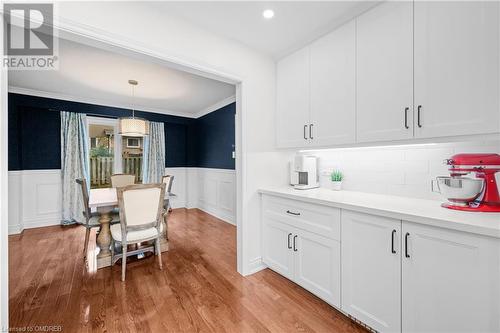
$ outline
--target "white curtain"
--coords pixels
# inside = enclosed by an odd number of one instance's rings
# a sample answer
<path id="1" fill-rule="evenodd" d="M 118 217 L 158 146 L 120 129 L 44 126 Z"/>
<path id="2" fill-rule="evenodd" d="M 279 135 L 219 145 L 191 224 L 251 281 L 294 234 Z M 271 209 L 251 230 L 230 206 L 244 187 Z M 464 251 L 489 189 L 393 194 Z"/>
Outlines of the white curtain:
<path id="1" fill-rule="evenodd" d="M 78 178 L 85 178 L 89 185 L 89 152 L 87 127 L 85 114 L 76 113 L 61 111 L 61 156 L 62 178 L 62 225 L 71 224 L 79 222 L 84 222 L 83 211 L 84 210 L 81 189 L 75 180 Z"/>
<path id="2" fill-rule="evenodd" d="M 143 183 L 161 183 L 165 168 L 165 141 L 164 124 L 157 122 L 150 122 L 150 134 L 144 138 L 143 167 Z"/>

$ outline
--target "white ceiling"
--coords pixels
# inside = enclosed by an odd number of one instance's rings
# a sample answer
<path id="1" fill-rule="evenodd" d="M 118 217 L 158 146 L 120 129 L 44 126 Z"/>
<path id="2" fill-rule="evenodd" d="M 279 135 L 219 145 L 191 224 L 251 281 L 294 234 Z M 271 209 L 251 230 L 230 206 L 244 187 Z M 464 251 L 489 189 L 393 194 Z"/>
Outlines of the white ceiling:
<path id="1" fill-rule="evenodd" d="M 59 39 L 59 70 L 37 71 L 9 71 L 9 90 L 20 92 L 36 92 L 41 96 L 47 96 L 97 104 L 129 108 L 134 107 L 141 110 L 194 117 L 201 111 L 235 94 L 235 86 L 175 69 L 159 64 L 62 39 Z M 136 79 L 139 83 L 135 90 L 135 100 L 131 96 L 132 92 L 131 87 L 128 83 L 128 79 Z"/>
<path id="2" fill-rule="evenodd" d="M 156 2 L 152 4 L 167 14 L 180 17 L 189 22 L 214 33 L 240 42 L 252 48 L 278 59 L 316 39 L 377 4 L 380 1 L 286 1 L 282 2 L 256 1 L 223 1 L 219 2 L 209 1 L 188 1 L 184 2 L 176 1 Z M 275 13 L 274 19 L 268 20 L 263 18 L 262 13 L 266 9 L 272 9 Z"/>

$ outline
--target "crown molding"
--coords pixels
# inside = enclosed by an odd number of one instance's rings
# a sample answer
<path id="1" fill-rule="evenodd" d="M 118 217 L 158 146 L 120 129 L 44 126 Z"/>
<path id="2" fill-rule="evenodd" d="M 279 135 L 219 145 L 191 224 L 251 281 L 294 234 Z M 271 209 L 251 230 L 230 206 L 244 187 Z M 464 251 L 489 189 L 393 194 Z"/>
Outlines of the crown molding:
<path id="1" fill-rule="evenodd" d="M 133 109 L 137 111 L 156 113 L 166 115 L 178 116 L 182 117 L 191 118 L 197 118 L 197 114 L 179 112 L 170 110 L 156 108 L 146 107 L 138 105 L 134 105 L 122 103 L 111 103 L 106 101 L 93 98 L 87 98 L 71 95 L 51 92 L 31 89 L 12 86 L 8 86 L 8 93 L 15 93 L 20 94 L 40 97 L 57 99 L 70 101 L 91 104 L 103 106 L 127 109 Z"/>
<path id="2" fill-rule="evenodd" d="M 203 109 L 197 113 L 195 114 L 194 118 L 199 118 L 203 116 L 219 109 L 232 103 L 236 102 L 236 95 L 232 95 L 232 96 L 225 98 L 214 104 Z"/>

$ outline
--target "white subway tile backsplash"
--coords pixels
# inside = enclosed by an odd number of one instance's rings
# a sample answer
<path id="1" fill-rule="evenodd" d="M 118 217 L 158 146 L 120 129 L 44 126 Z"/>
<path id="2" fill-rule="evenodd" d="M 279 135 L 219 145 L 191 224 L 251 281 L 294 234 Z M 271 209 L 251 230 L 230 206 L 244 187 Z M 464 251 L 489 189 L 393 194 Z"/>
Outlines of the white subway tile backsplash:
<path id="1" fill-rule="evenodd" d="M 343 188 L 347 190 L 386 194 L 417 198 L 441 200 L 440 195 L 431 191 L 431 180 L 440 175 L 448 175 L 447 166 L 442 162 L 457 153 L 500 153 L 500 140 L 496 141 L 477 141 L 457 143 L 448 143 L 417 145 L 336 149 L 311 152 L 319 158 L 320 182 L 321 187 L 329 187 L 329 173 L 335 169 L 340 169 L 344 174 Z"/>

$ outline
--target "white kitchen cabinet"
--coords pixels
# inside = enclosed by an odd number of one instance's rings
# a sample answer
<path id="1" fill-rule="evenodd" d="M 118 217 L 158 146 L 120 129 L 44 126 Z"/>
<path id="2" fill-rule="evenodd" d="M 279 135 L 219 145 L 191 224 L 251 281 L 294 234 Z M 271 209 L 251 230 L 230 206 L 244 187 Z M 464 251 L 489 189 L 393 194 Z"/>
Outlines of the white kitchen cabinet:
<path id="1" fill-rule="evenodd" d="M 356 75 L 357 89 L 356 93 L 357 109 L 356 125 L 358 142 L 371 142 L 392 140 L 409 139 L 413 137 L 413 11 L 413 3 L 405 0 L 400 2 L 386 2 L 374 8 L 357 18 L 357 66 Z"/>
<path id="2" fill-rule="evenodd" d="M 407 237 L 408 248 L 402 256 L 402 314 L 403 332 L 500 332 L 500 240 L 492 238 L 422 225 L 403 221 L 403 243 Z"/>
<path id="3" fill-rule="evenodd" d="M 299 230 L 294 237 L 295 264 L 294 266 L 295 274 L 294 281 L 298 284 L 329 303 L 340 308 L 340 242 L 306 231 Z"/>
<path id="4" fill-rule="evenodd" d="M 333 208 L 269 196 L 262 196 L 263 262 L 271 269 L 293 281 L 334 306 L 340 307 L 340 241 L 340 210 Z"/>
<path id="5" fill-rule="evenodd" d="M 355 84 L 355 24 L 354 20 L 311 44 L 310 49 L 310 137 L 312 146 L 322 146 L 355 143 L 355 109 L 356 105 Z"/>
<path id="6" fill-rule="evenodd" d="M 342 211 L 342 310 L 346 312 L 380 332 L 399 332 L 401 328 L 401 268 L 400 249 L 401 221 L 367 214 L 348 211 Z"/>
<path id="7" fill-rule="evenodd" d="M 280 61 L 277 66 L 277 112 L 276 116 L 277 132 L 277 145 L 282 148 L 307 146 L 309 139 L 309 91 L 310 87 L 309 80 L 309 48 L 305 48 L 296 52 Z"/>
<path id="8" fill-rule="evenodd" d="M 499 4 L 495 1 L 455 1 L 449 2 L 415 1 L 415 75 L 414 79 L 415 89 L 415 137 L 422 138 L 490 133 L 499 132 Z"/>
<path id="9" fill-rule="evenodd" d="M 294 232 L 294 228 L 286 224 L 276 221 L 269 217 L 266 217 L 263 226 L 263 260 L 269 268 L 290 279 L 293 279 L 294 275 L 294 256 L 292 244 Z"/>

